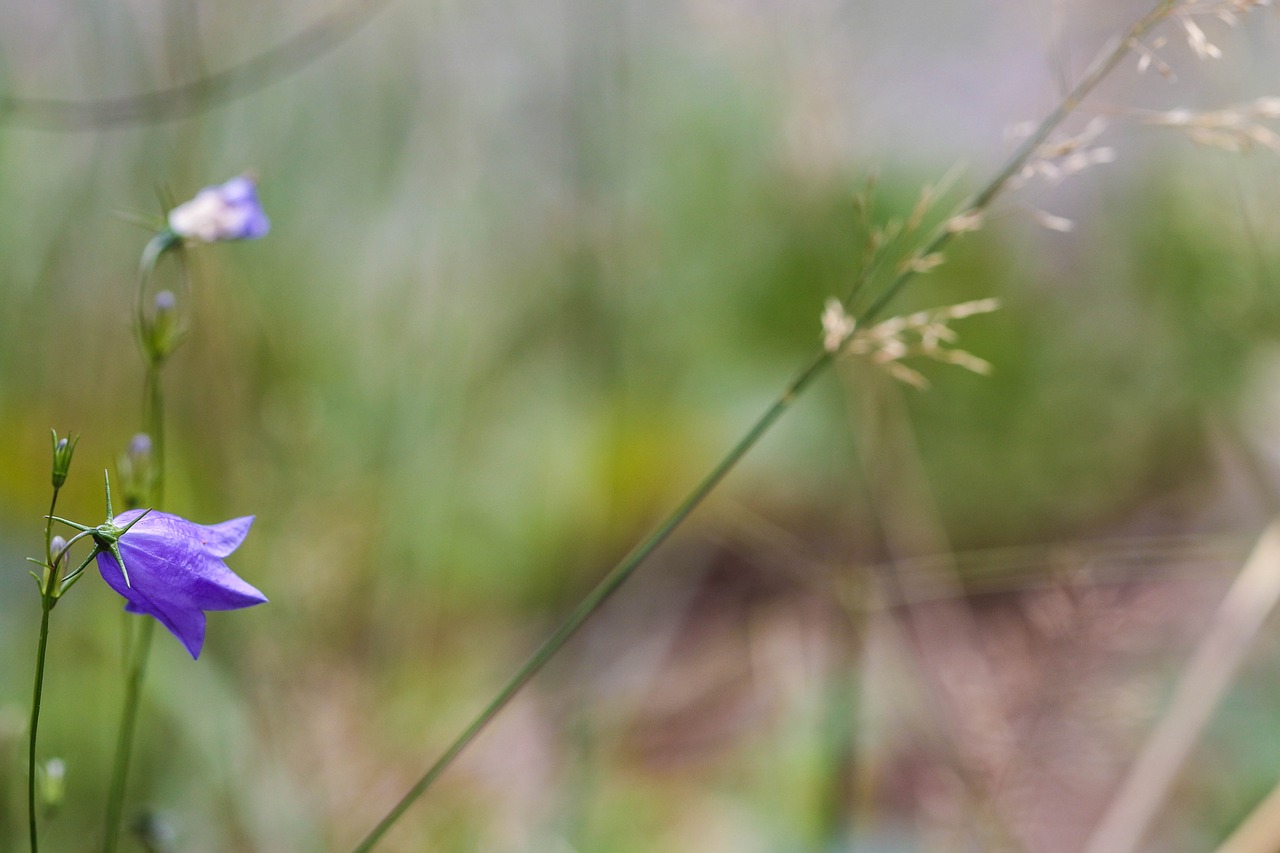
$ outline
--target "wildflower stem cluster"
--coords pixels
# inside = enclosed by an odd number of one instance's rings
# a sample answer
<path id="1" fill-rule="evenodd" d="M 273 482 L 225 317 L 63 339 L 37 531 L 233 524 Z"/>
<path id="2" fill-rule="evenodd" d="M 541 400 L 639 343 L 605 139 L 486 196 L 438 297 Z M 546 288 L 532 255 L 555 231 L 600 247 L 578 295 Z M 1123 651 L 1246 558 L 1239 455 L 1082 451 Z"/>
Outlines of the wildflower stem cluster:
<path id="1" fill-rule="evenodd" d="M 245 539 L 253 519 L 246 517 L 207 527 L 162 512 L 138 511 L 145 504 L 153 508 L 163 503 L 166 467 L 166 437 L 162 372 L 167 360 L 186 334 L 176 315 L 176 296 L 166 289 L 155 293 L 147 310 L 150 280 L 161 258 L 185 245 L 262 238 L 271 226 L 259 203 L 254 180 L 241 176 L 201 190 L 195 197 L 169 211 L 166 226 L 147 243 L 140 262 L 135 305 L 135 331 L 145 367 L 142 420 L 146 431 L 136 437 L 120 467 L 129 473 L 126 495 L 130 506 L 122 515 L 123 531 L 142 522 L 134 537 L 141 545 L 114 543 L 109 553 L 95 551 L 103 579 L 126 600 L 125 612 L 155 617 L 143 620 L 128 642 L 125 692 L 108 795 L 102 853 L 113 853 L 118 845 L 141 696 L 157 620 L 181 641 L 195 659 L 204 644 L 205 610 L 238 609 L 267 601 L 262 593 L 236 576 L 221 561 Z M 185 282 L 186 268 L 178 264 Z"/>
<path id="2" fill-rule="evenodd" d="M 270 225 L 258 202 L 254 180 L 243 176 L 202 190 L 192 200 L 169 211 L 167 223 L 143 249 L 135 299 L 135 332 L 145 369 L 142 408 L 143 429 L 118 461 L 127 509 L 118 519 L 114 515 L 109 477 L 105 479 L 106 521 L 93 527 L 56 516 L 59 492 L 67 479 L 77 440 L 52 434 L 52 496 L 44 530 L 44 557 L 33 561 L 41 571 L 31 573 L 38 586 L 42 606 L 29 728 L 28 811 L 31 852 L 38 852 L 37 782 L 42 773 L 37 761 L 38 731 L 52 609 L 95 559 L 106 584 L 126 599 L 125 613 L 151 616 L 133 631 L 133 620 L 127 621 L 125 694 L 108 792 L 102 851 L 117 850 L 141 696 L 156 620 L 180 640 L 194 659 L 199 656 L 205 636 L 205 611 L 239 609 L 267 601 L 261 592 L 234 574 L 221 560 L 241 545 L 254 519 L 251 515 L 207 527 L 150 508 L 163 500 L 166 453 L 162 369 L 185 334 L 176 316 L 176 296 L 166 289 L 155 293 L 148 311 L 149 284 L 156 267 L 164 255 L 189 243 L 250 239 L 266 235 Z M 65 762 L 52 758 L 44 767 L 42 793 L 51 810 L 62 796 Z M 92 543 L 92 550 L 73 571 L 66 571 L 72 546 L 83 539 Z M 54 521 L 77 530 L 69 542 L 52 534 Z M 137 526 L 127 543 L 120 540 Z"/>

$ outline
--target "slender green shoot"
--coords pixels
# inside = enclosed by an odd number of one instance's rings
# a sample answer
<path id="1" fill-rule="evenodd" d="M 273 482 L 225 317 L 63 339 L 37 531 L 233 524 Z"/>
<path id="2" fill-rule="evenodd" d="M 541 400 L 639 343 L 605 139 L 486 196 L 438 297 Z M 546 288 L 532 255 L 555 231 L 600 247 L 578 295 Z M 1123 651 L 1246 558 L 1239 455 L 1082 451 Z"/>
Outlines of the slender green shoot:
<path id="1" fill-rule="evenodd" d="M 118 846 L 139 707 L 154 630 L 155 619 L 143 618 L 138 628 L 132 632 L 132 642 L 126 643 L 128 663 L 126 672 L 125 695 L 117 737 L 107 804 L 102 849 L 103 853 L 114 853 Z M 142 304 L 150 276 L 162 255 L 180 244 L 162 233 L 147 245 L 140 265 L 137 301 L 137 330 L 139 345 L 146 367 L 142 405 L 144 425 L 152 443 L 154 479 L 151 484 L 150 505 L 154 507 L 162 505 L 165 477 L 164 401 L 161 374 L 167 352 L 162 355 L 150 350 L 143 331 L 144 322 Z M 116 554 L 123 570 L 125 566 Z"/>

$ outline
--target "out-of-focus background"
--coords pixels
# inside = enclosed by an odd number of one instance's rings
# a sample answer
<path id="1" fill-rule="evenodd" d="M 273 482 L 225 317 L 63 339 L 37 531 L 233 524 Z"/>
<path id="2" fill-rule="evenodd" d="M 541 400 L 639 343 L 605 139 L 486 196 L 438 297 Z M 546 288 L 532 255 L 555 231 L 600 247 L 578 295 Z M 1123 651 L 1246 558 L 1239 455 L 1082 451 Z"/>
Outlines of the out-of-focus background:
<path id="1" fill-rule="evenodd" d="M 170 510 L 204 523 L 252 513 L 258 521 L 230 565 L 272 599 L 268 606 L 210 616 L 207 648 L 197 663 L 168 634 L 156 636 L 130 796 L 185 851 L 342 851 L 363 836 L 596 580 L 729 448 L 818 345 L 821 305 L 858 276 L 866 238 L 855 197 L 876 174 L 875 222 L 907 215 L 923 185 L 962 164 L 951 204 L 991 175 L 1016 142 L 1009 129 L 1042 116 L 1108 39 L 1147 8 L 1143 2 L 901 2 L 897 0 L 534 0 L 530 2 L 49 2 L 0 7 L 0 726 L 0 849 L 20 849 L 25 831 L 25 726 L 40 606 L 22 557 L 39 553 L 48 498 L 48 428 L 82 435 L 61 509 L 87 524 L 103 519 L 101 476 L 139 428 L 142 372 L 129 327 L 136 261 L 148 234 L 119 213 L 160 214 L 157 189 L 181 200 L 205 185 L 252 170 L 274 228 L 266 240 L 190 251 L 193 288 L 179 293 L 191 334 L 169 369 Z M 1232 27 L 1200 19 L 1223 58 L 1197 60 L 1177 26 L 1160 30 L 1172 80 L 1127 60 L 1066 131 L 1103 114 L 1117 159 L 1057 184 L 1029 183 L 895 303 L 902 310 L 1000 296 L 1004 310 L 957 323 L 962 346 L 996 366 L 988 379 L 942 364 L 918 365 L 933 387 L 918 392 L 861 363 L 825 375 L 695 515 L 386 838 L 387 851 L 1079 850 L 1169 699 L 1180 670 L 1275 507 L 1280 445 L 1280 160 L 1268 149 L 1228 153 L 1125 117 L 1125 107 L 1210 109 L 1276 94 L 1278 18 L 1262 9 Z M 96 841 L 121 694 L 121 601 L 91 576 L 54 611 L 40 753 L 67 761 L 67 800 L 46 825 L 48 850 L 88 850 Z M 1280 625 L 1265 624 L 1146 838 L 1153 850 L 1210 850 L 1280 779 Z M 153 120 L 114 99 L 212 76 L 217 85 L 179 91 L 178 115 Z M 1039 227 L 1036 210 L 1075 221 L 1068 234 Z"/>

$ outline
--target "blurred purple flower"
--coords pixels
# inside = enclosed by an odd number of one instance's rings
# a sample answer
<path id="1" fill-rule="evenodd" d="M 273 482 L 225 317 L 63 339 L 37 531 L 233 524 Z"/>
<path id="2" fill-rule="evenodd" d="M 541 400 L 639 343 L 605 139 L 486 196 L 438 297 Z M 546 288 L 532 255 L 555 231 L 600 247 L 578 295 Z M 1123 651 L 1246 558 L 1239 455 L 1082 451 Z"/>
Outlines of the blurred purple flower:
<path id="1" fill-rule="evenodd" d="M 207 187 L 199 191 L 194 198 L 172 209 L 168 216 L 169 229 L 179 237 L 202 242 L 211 242 L 259 238 L 269 233 L 270 223 L 259 203 L 255 182 L 250 177 L 238 176 L 220 185 Z"/>
<path id="2" fill-rule="evenodd" d="M 205 611 L 240 609 L 268 601 L 263 594 L 231 571 L 222 560 L 242 543 L 253 521 L 252 515 L 209 526 L 199 525 L 172 514 L 151 511 L 118 539 L 118 547 L 127 571 L 127 578 L 111 552 L 100 553 L 97 558 L 99 570 L 107 584 L 126 599 L 127 612 L 152 615 L 181 641 L 193 658 L 198 658 L 203 645 L 206 623 Z M 144 512 L 135 508 L 119 514 L 112 523 L 123 528 Z"/>

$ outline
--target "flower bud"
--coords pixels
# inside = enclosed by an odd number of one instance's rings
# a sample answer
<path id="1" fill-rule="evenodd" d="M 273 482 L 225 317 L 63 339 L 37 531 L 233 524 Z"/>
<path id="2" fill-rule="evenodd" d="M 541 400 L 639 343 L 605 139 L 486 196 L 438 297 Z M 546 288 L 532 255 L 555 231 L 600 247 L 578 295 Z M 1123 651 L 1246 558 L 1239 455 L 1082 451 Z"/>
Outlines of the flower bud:
<path id="1" fill-rule="evenodd" d="M 59 594 L 60 581 L 67 569 L 60 561 L 69 543 L 61 536 L 53 536 L 49 543 L 48 553 L 43 564 L 39 583 L 42 594 L 52 594 L 55 600 Z"/>
<path id="2" fill-rule="evenodd" d="M 150 436 L 145 433 L 137 433 L 131 440 L 126 452 L 117 456 L 117 470 L 127 509 L 137 508 L 147 504 L 154 482 L 155 472 L 152 460 L 152 442 Z"/>
<path id="3" fill-rule="evenodd" d="M 60 439 L 55 431 L 51 430 L 52 440 L 52 466 L 51 481 L 54 488 L 60 488 L 66 481 L 74 452 L 79 436 L 69 439 L 65 437 Z"/>
<path id="4" fill-rule="evenodd" d="M 173 821 L 163 813 L 148 809 L 138 814 L 131 824 L 131 830 L 144 849 L 158 853 L 168 853 L 176 849 L 178 833 Z"/>
<path id="5" fill-rule="evenodd" d="M 166 290 L 162 290 L 157 293 L 154 299 L 153 303 L 155 310 L 155 317 L 158 323 L 163 319 L 168 319 L 172 314 L 176 307 L 176 298 L 172 291 Z"/>
<path id="6" fill-rule="evenodd" d="M 132 438 L 129 445 L 128 452 L 131 458 L 136 459 L 142 459 L 150 457 L 152 446 L 152 441 L 150 437 L 147 433 L 137 433 Z"/>
<path id="7" fill-rule="evenodd" d="M 173 352 L 181 341 L 184 333 L 178 323 L 176 298 L 172 291 L 162 290 L 157 292 L 153 300 L 151 316 L 141 316 L 142 332 L 142 343 L 148 358 L 152 364 L 160 364 Z"/>
<path id="8" fill-rule="evenodd" d="M 48 561 L 50 566 L 56 565 L 60 559 L 67 546 L 67 542 L 61 535 L 54 535 L 50 541 Z"/>

